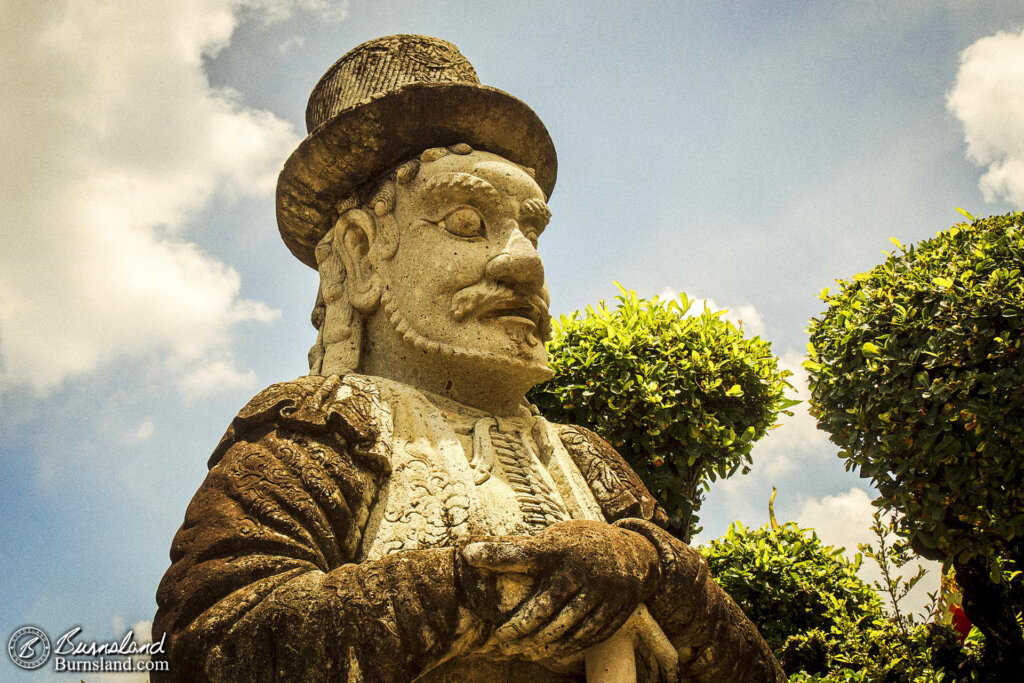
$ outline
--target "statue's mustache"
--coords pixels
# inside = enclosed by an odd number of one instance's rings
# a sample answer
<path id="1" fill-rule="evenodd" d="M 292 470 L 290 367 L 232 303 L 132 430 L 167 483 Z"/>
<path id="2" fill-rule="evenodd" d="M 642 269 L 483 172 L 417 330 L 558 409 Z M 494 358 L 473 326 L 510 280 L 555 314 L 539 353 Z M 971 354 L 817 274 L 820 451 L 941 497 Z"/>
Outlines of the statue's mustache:
<path id="1" fill-rule="evenodd" d="M 454 319 L 459 322 L 471 317 L 482 317 L 490 313 L 505 311 L 521 311 L 537 325 L 537 333 L 542 341 L 550 340 L 552 333 L 551 321 L 547 300 L 540 292 L 530 291 L 511 287 L 486 279 L 461 290 L 453 296 L 450 310 Z"/>

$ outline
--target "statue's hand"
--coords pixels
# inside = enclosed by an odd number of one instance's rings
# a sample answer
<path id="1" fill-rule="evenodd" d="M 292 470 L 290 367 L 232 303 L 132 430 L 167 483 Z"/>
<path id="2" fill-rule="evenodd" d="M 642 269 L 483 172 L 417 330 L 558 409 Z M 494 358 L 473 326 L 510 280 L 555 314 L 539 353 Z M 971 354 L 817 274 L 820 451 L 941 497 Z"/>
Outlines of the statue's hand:
<path id="1" fill-rule="evenodd" d="M 478 608 L 500 616 L 494 638 L 500 651 L 507 655 L 535 660 L 568 657 L 611 636 L 626 621 L 636 608 L 656 590 L 659 578 L 658 554 L 649 541 L 639 534 L 600 522 L 574 520 L 554 525 L 533 536 L 513 536 L 468 543 L 461 550 L 463 584 L 479 588 L 473 591 Z M 516 575 L 526 580 L 517 583 L 529 586 L 524 599 L 507 609 L 503 609 L 500 579 Z"/>

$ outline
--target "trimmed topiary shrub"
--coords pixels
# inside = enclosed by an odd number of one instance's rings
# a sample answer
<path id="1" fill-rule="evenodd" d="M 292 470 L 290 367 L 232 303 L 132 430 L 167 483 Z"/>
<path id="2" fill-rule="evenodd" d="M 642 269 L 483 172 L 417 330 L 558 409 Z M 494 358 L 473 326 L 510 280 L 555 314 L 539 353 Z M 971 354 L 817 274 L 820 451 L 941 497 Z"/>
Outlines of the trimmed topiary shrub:
<path id="1" fill-rule="evenodd" d="M 760 630 L 767 643 L 778 652 L 791 637 L 817 630 L 827 634 L 847 623 L 864 625 L 885 615 L 883 605 L 875 591 L 856 575 L 860 565 L 860 555 L 848 561 L 843 549 L 824 545 L 813 531 L 801 529 L 791 522 L 773 528 L 769 525 L 750 531 L 738 522 L 734 522 L 725 535 L 700 548 L 716 581 L 739 605 Z"/>
<path id="2" fill-rule="evenodd" d="M 742 328 L 722 318 L 723 311 L 687 315 L 691 303 L 684 293 L 678 301 L 645 300 L 622 288 L 614 309 L 603 303 L 554 322 L 555 336 L 548 346 L 550 365 L 556 376 L 533 389 L 528 397 L 551 420 L 585 425 L 606 439 L 622 454 L 669 513 L 672 526 L 684 541 L 697 529 L 697 515 L 707 486 L 714 480 L 749 471 L 751 446 L 772 427 L 779 413 L 797 402 L 785 398 L 790 372 L 780 369 L 767 341 L 746 337 Z"/>
<path id="3" fill-rule="evenodd" d="M 873 270 L 840 281 L 837 294 L 821 293 L 828 310 L 810 322 L 809 357 L 805 365 L 810 375 L 812 414 L 841 450 L 840 456 L 878 487 L 881 507 L 899 513 L 898 530 L 918 553 L 953 564 L 964 593 L 964 610 L 986 636 L 986 658 L 1003 673 L 1024 669 L 1024 642 L 1014 620 L 1015 606 L 1007 587 L 1005 559 L 1021 565 L 1024 531 L 1024 328 L 1024 212 L 959 223 L 933 238 L 907 248 L 894 239 L 899 249 Z"/>

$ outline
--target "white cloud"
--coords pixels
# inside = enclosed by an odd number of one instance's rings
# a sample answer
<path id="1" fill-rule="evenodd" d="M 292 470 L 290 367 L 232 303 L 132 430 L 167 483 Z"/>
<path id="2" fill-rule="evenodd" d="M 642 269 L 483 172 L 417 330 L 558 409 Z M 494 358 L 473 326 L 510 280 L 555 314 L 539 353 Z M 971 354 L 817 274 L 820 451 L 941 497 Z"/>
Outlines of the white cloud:
<path id="1" fill-rule="evenodd" d="M 152 621 L 148 620 L 140 620 L 134 624 L 132 628 L 136 642 L 145 643 L 152 642 Z"/>
<path id="2" fill-rule="evenodd" d="M 699 315 L 703 310 L 705 306 L 713 312 L 726 309 L 723 318 L 743 327 L 748 336 L 762 336 L 765 332 L 764 323 L 760 314 L 753 305 L 747 304 L 734 307 L 726 307 L 720 306 L 712 299 L 706 299 L 692 296 L 688 294 L 688 299 L 692 302 L 689 311 L 689 315 Z M 658 296 L 661 300 L 673 300 L 679 298 L 680 292 L 666 286 Z"/>
<path id="3" fill-rule="evenodd" d="M 103 683 L 147 683 L 150 679 L 148 673 L 136 671 L 130 672 L 106 673 L 98 673 L 92 680 L 99 681 Z M 137 622 L 132 626 L 133 642 L 139 644 L 152 642 L 152 622 L 148 620 L 142 620 Z M 124 618 L 116 614 L 112 619 L 114 635 L 118 642 L 126 634 Z M 134 655 L 129 658 L 136 663 L 151 660 L 151 655 Z"/>
<path id="4" fill-rule="evenodd" d="M 796 521 L 800 526 L 814 529 L 826 544 L 845 548 L 851 554 L 856 553 L 858 543 L 866 543 L 873 540 L 870 531 L 874 509 L 869 495 L 862 489 L 855 487 L 843 494 L 825 496 L 820 499 L 809 499 L 803 505 Z"/>
<path id="5" fill-rule="evenodd" d="M 243 371 L 238 370 L 230 360 L 218 360 L 200 366 L 187 373 L 180 382 L 180 388 L 183 396 L 188 400 L 194 400 L 224 391 L 239 388 L 255 388 L 258 380 L 253 370 Z"/>
<path id="6" fill-rule="evenodd" d="M 316 14 L 319 20 L 323 22 L 339 22 L 348 16 L 348 0 L 237 0 L 236 4 L 243 7 L 259 11 L 265 23 L 272 23 L 282 21 L 289 18 L 296 9 Z"/>
<path id="7" fill-rule="evenodd" d="M 184 238 L 182 231 L 217 191 L 235 195 L 266 195 L 272 192 L 278 168 L 299 139 L 290 125 L 268 112 L 245 107 L 237 93 L 209 85 L 202 61 L 227 45 L 243 11 L 264 14 L 267 21 L 285 18 L 295 7 L 340 17 L 346 4 L 314 0 L 210 0 L 183 2 L 152 0 L 68 0 L 64 2 L 21 3 L 9 10 L 0 26 L 5 57 L 0 63 L 0 121 L 0 151 L 7 169 L 0 178 L 0 235 L 4 243 L 0 264 L 0 386 L 28 386 L 39 392 L 51 391 L 69 377 L 154 352 L 189 360 L 225 348 L 231 326 L 243 321 L 269 321 L 277 314 L 262 303 L 241 299 L 239 273 Z"/>
<path id="8" fill-rule="evenodd" d="M 305 36 L 294 35 L 283 41 L 278 46 L 278 50 L 281 55 L 287 55 L 294 50 L 302 47 L 305 42 Z"/>
<path id="9" fill-rule="evenodd" d="M 955 83 L 947 98 L 947 107 L 963 123 L 968 158 L 977 164 L 988 168 L 981 178 L 979 185 L 987 201 L 1005 200 L 1017 208 L 1024 208 L 1024 31 L 1017 33 L 1002 32 L 980 39 L 960 54 L 961 64 Z"/>
<path id="10" fill-rule="evenodd" d="M 877 540 L 871 529 L 874 510 L 869 494 L 862 489 L 854 487 L 845 493 L 805 501 L 796 519 L 799 526 L 814 529 L 825 544 L 846 548 L 847 556 L 852 558 L 857 551 L 858 543 L 877 545 Z M 941 563 L 923 560 L 911 562 L 899 571 L 904 576 L 909 577 L 916 573 L 919 566 L 924 566 L 929 573 L 900 604 L 901 611 L 915 615 L 921 612 L 929 600 L 926 593 L 938 591 L 941 579 Z M 858 575 L 870 584 L 883 578 L 880 569 L 873 560 L 866 557 Z"/>
<path id="11" fill-rule="evenodd" d="M 779 367 L 792 373 L 788 380 L 795 387 L 787 396 L 802 402 L 790 409 L 792 416 L 779 416 L 779 427 L 774 429 L 761 441 L 754 446 L 752 457 L 757 465 L 762 468 L 762 475 L 773 479 L 793 470 L 801 458 L 815 458 L 834 450 L 825 433 L 817 429 L 816 419 L 808 412 L 810 395 L 807 372 L 802 366 L 803 356 L 790 349 L 779 358 Z"/>
<path id="12" fill-rule="evenodd" d="M 136 426 L 136 428 L 129 435 L 137 442 L 143 442 L 148 440 L 156 433 L 156 427 L 153 420 L 147 418 Z"/>

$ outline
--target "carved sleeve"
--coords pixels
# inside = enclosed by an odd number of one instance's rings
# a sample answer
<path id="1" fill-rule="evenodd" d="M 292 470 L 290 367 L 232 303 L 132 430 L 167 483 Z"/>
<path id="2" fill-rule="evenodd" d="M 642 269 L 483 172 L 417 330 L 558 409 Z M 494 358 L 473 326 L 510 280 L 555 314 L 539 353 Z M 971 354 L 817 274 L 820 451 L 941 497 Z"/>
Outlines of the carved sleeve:
<path id="1" fill-rule="evenodd" d="M 368 397 L 355 394 L 336 402 L 338 379 L 308 378 L 261 393 L 236 419 L 211 460 L 211 471 L 189 506 L 171 550 L 172 565 L 160 585 L 154 633 L 167 632 L 171 680 L 261 681 L 275 679 L 314 681 L 407 681 L 449 656 L 479 634 L 459 600 L 452 548 L 409 551 L 370 562 L 351 564 L 388 464 L 367 447 L 375 436 L 368 416 Z"/>
<path id="2" fill-rule="evenodd" d="M 622 519 L 616 525 L 638 532 L 650 540 L 659 553 L 662 576 L 659 591 L 646 605 L 679 653 L 680 681 L 684 683 L 782 683 L 786 678 L 769 648 L 753 624 L 731 598 L 710 576 L 706 560 L 700 553 L 655 525 L 639 519 Z"/>
<path id="3" fill-rule="evenodd" d="M 559 435 L 570 456 L 580 470 L 607 520 L 611 522 L 628 517 L 635 517 L 650 521 L 661 527 L 667 526 L 669 517 L 646 488 L 639 477 L 617 451 L 603 439 L 590 430 L 580 426 L 566 425 L 560 427 Z"/>

